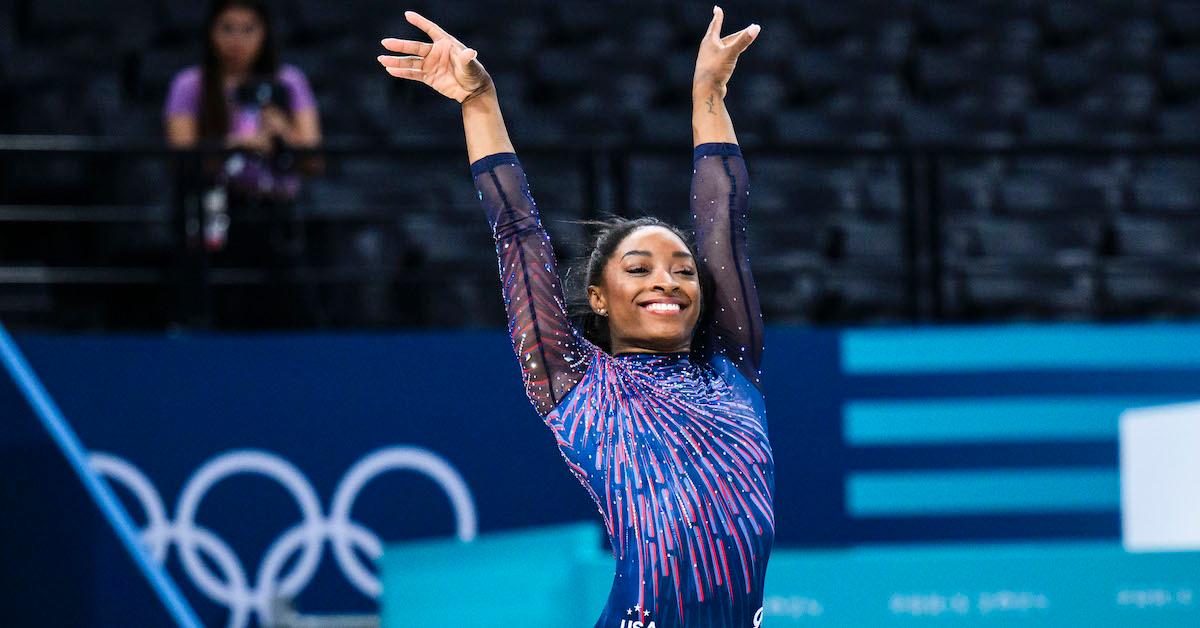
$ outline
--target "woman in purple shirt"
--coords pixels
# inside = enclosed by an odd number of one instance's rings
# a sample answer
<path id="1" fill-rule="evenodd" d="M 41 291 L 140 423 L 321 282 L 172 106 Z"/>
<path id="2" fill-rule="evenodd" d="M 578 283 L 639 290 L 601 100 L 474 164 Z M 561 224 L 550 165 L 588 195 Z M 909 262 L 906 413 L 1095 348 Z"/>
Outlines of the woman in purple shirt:
<path id="1" fill-rule="evenodd" d="M 387 38 L 382 45 L 405 56 L 378 57 L 392 76 L 421 81 L 461 103 L 471 172 L 494 235 L 510 332 L 529 400 L 553 434 L 566 464 L 598 506 L 616 558 L 613 586 L 596 626 L 607 628 L 748 628 L 762 625 L 763 582 L 774 537 L 774 469 L 759 378 L 762 347 L 762 320 L 746 251 L 748 175 L 723 99 L 738 57 L 760 33 L 757 24 L 721 38 L 722 11 L 717 8 L 699 49 L 693 83 L 693 176 L 690 198 L 695 230 L 695 246 L 678 230 L 653 218 L 613 222 L 600 235 L 588 261 L 586 295 L 588 324 L 575 325 L 569 317 L 550 242 L 521 165 L 508 137 L 492 81 L 472 50 L 421 15 L 406 11 L 406 19 L 430 36 L 432 43 Z"/>
<path id="2" fill-rule="evenodd" d="M 299 182 L 297 177 L 276 171 L 265 157 L 272 153 L 278 143 L 293 147 L 314 147 L 320 143 L 321 133 L 316 102 L 305 76 L 297 67 L 279 63 L 268 7 L 260 0 L 217 0 L 211 7 L 205 27 L 204 63 L 181 70 L 173 79 L 164 108 L 165 128 L 168 144 L 178 148 L 192 148 L 206 140 L 246 150 L 232 164 L 226 162 L 222 179 L 229 185 L 232 193 L 286 199 L 294 197 Z"/>
<path id="3" fill-rule="evenodd" d="M 312 288 L 289 284 L 285 274 L 301 262 L 304 246 L 304 232 L 293 202 L 300 188 L 301 174 L 319 171 L 320 161 L 315 157 L 296 160 L 287 148 L 314 148 L 322 141 L 316 100 L 303 73 L 294 66 L 280 64 L 268 7 L 263 0 L 216 0 L 210 7 L 204 30 L 205 41 L 203 63 L 180 71 L 173 79 L 163 111 L 167 141 L 171 147 L 187 149 L 205 145 L 237 149 L 223 159 L 203 159 L 200 170 L 186 173 L 189 192 L 201 196 L 204 213 L 203 246 L 210 252 L 209 263 L 216 266 L 264 267 L 270 272 L 267 283 L 253 286 L 253 292 L 241 297 L 232 289 L 214 293 L 212 308 L 216 324 L 238 326 L 289 323 L 308 324 L 314 314 L 315 298 Z M 199 237 L 187 243 L 199 249 Z"/>

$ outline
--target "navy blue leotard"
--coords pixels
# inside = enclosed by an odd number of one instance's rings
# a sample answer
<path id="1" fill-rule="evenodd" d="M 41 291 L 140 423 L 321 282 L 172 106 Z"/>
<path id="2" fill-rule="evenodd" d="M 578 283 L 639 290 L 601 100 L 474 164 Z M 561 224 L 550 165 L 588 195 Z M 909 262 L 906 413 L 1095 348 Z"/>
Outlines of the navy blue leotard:
<path id="1" fill-rule="evenodd" d="M 714 282 L 708 309 L 712 321 L 697 329 L 693 352 L 609 354 L 589 341 L 569 321 L 550 240 L 543 227 L 523 169 L 514 152 L 491 154 L 470 164 L 474 180 L 494 234 L 509 328 L 529 399 L 552 432 L 566 464 L 597 504 L 613 547 L 617 567 L 611 592 L 596 626 L 606 628 L 641 626 L 660 628 L 754 627 L 761 624 L 764 576 L 774 537 L 774 471 L 759 380 L 763 322 L 746 252 L 748 175 L 738 144 L 709 142 L 694 148 L 691 199 L 699 260 Z"/>

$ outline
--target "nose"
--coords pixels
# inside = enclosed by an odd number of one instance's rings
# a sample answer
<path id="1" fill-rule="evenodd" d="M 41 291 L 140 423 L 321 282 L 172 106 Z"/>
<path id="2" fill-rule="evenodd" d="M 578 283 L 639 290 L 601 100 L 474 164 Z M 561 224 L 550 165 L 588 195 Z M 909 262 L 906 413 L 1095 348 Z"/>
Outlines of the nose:
<path id="1" fill-rule="evenodd" d="M 654 288 L 669 292 L 674 291 L 679 289 L 680 285 L 679 281 L 669 269 L 662 269 L 654 276 Z"/>

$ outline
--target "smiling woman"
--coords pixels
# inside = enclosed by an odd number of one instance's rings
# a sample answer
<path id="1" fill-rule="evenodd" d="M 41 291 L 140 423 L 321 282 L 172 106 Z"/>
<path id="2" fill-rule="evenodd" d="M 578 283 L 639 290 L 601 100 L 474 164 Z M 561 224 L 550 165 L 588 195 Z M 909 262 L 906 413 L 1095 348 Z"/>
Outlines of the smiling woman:
<path id="1" fill-rule="evenodd" d="M 599 507 L 616 557 L 615 582 L 596 626 L 694 627 L 758 627 L 762 619 L 763 582 L 774 537 L 774 469 L 758 372 L 762 350 L 762 321 L 746 250 L 748 173 L 722 100 L 738 56 L 759 35 L 756 24 L 721 38 L 722 11 L 717 8 L 699 49 L 693 91 L 693 174 L 691 196 L 696 246 L 681 231 L 654 218 L 605 222 L 587 261 L 586 289 L 572 292 L 587 321 L 573 324 L 558 276 L 556 259 L 524 172 L 508 136 L 493 83 L 474 51 L 419 14 L 406 12 L 407 20 L 430 36 L 431 43 L 387 38 L 382 45 L 403 55 L 378 58 L 392 76 L 421 81 L 462 104 L 470 169 L 494 236 L 510 333 L 529 399 L 554 436 L 568 467 Z"/>
<path id="2" fill-rule="evenodd" d="M 615 218 L 608 221 L 583 221 L 599 229 L 592 250 L 580 266 L 581 286 L 566 285 L 571 318 L 588 339 L 613 355 L 638 351 L 690 351 L 695 327 L 704 310 L 704 293 L 709 287 L 689 238 L 684 232 L 654 217 L 644 217 L 636 219 Z"/>

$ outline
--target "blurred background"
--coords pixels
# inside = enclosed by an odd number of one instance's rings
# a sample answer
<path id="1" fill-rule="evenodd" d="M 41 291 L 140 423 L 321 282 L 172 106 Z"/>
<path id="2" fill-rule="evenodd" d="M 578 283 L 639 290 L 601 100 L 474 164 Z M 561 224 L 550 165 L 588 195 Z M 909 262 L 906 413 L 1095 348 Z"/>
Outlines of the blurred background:
<path id="1" fill-rule="evenodd" d="M 459 107 L 423 85 L 391 78 L 376 63 L 382 37 L 425 39 L 402 15 L 416 9 L 474 48 L 496 82 L 506 122 L 561 263 L 584 254 L 587 234 L 569 220 L 650 213 L 687 227 L 691 153 L 690 86 L 698 42 L 712 16 L 704 2 L 271 0 L 218 6 L 171 0 L 0 0 L 0 316 L 89 450 L 87 469 L 108 479 L 151 549 L 207 625 L 302 625 L 304 614 L 341 613 L 329 625 L 404 625 L 414 602 L 389 601 L 388 577 L 406 579 L 404 552 L 444 552 L 401 542 L 517 532 L 596 519 L 594 507 L 569 476 L 524 398 L 506 334 L 493 242 L 468 169 Z M 1200 399 L 1200 9 L 1194 0 L 759 0 L 725 4 L 727 32 L 757 21 L 764 30 L 739 63 L 726 99 L 752 177 L 751 256 L 768 331 L 764 380 L 778 474 L 776 555 L 766 602 L 767 625 L 872 625 L 959 621 L 967 625 L 1193 625 L 1200 613 L 1199 514 L 1176 510 L 1197 499 L 1191 455 L 1169 448 L 1194 437 L 1200 409 L 1125 414 L 1138 445 L 1127 444 L 1122 412 Z M 6 607 L 18 625 L 158 625 L 172 622 L 12 380 L 0 383 L 4 566 Z M 566 540 L 596 549 L 604 577 L 603 550 L 585 529 Z M 588 623 L 600 606 L 589 599 L 574 604 Z"/>

